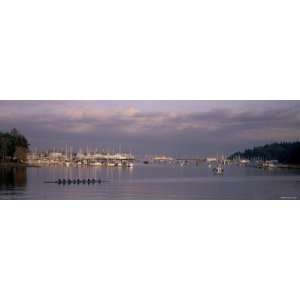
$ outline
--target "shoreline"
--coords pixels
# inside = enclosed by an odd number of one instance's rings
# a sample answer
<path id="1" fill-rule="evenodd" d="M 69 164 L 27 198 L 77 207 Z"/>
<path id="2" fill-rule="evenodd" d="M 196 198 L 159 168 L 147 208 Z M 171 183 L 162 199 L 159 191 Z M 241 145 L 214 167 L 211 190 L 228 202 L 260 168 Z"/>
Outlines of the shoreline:
<path id="1" fill-rule="evenodd" d="M 288 169 L 300 169 L 300 165 L 296 165 L 292 164 L 288 165 L 290 164 L 278 164 L 277 168 Z"/>
<path id="2" fill-rule="evenodd" d="M 34 168 L 40 168 L 43 166 L 50 166 L 47 164 L 35 164 L 29 163 L 11 162 L 0 162 L 0 168 L 15 168 L 19 167 Z M 283 169 L 296 170 L 300 170 L 300 165 L 290 164 L 279 164 L 273 169 Z M 54 163 L 53 165 L 55 165 Z"/>
<path id="3" fill-rule="evenodd" d="M 38 168 L 41 166 L 37 165 L 25 163 L 13 162 L 1 162 L 0 164 L 0 168 L 6 168 L 10 167 L 8 168 L 23 167 L 31 167 Z"/>

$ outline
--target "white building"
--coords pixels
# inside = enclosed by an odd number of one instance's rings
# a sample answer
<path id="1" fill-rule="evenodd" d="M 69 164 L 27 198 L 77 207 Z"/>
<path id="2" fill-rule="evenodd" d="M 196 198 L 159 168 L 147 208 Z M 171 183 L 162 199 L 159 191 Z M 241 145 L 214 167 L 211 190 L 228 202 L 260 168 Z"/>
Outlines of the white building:
<path id="1" fill-rule="evenodd" d="M 161 155 L 162 156 L 157 156 L 153 157 L 153 161 L 164 162 L 165 160 L 165 162 L 169 161 L 173 161 L 174 160 L 173 158 L 169 156 Z"/>
<path id="2" fill-rule="evenodd" d="M 49 159 L 55 160 L 58 159 L 63 158 L 63 154 L 60 152 L 50 152 L 48 155 Z"/>
<path id="3" fill-rule="evenodd" d="M 211 162 L 216 162 L 217 160 L 217 158 L 215 157 L 207 157 L 206 160 L 206 162 L 210 163 Z"/>

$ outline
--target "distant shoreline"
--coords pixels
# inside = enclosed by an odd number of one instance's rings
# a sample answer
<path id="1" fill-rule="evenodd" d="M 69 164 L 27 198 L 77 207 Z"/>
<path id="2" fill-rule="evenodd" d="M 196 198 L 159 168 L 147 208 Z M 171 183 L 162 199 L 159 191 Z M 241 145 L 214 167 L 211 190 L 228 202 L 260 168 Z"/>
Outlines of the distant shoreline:
<path id="1" fill-rule="evenodd" d="M 278 164 L 277 168 L 290 169 L 300 169 L 300 165 L 290 164 Z"/>
<path id="2" fill-rule="evenodd" d="M 0 168 L 15 168 L 19 167 L 34 168 L 40 168 L 43 166 L 45 166 L 44 164 L 32 164 L 28 163 L 12 162 L 0 162 Z M 298 170 L 300 169 L 300 165 L 294 164 L 279 164 L 273 169 L 291 169 Z"/>
<path id="3" fill-rule="evenodd" d="M 29 164 L 25 163 L 13 162 L 0 162 L 0 168 L 4 168 L 11 167 L 9 168 L 18 167 L 34 167 L 38 168 L 41 166 L 37 165 Z"/>

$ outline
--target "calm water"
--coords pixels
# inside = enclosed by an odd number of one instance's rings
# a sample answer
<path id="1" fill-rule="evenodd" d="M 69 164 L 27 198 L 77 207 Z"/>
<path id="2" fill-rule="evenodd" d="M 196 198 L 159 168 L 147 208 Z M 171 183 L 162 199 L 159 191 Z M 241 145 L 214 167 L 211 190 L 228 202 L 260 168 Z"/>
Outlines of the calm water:
<path id="1" fill-rule="evenodd" d="M 69 168 L 59 167 L 21 168 L 5 169 L 0 167 L 0 199 L 279 199 L 283 197 L 289 197 L 300 199 L 300 170 L 266 170 L 233 166 L 226 166 L 224 176 L 214 176 L 211 170 L 204 164 L 200 166 L 188 166 L 184 167 L 159 165 L 136 165 L 131 169 L 95 167 L 73 167 Z M 43 181 L 53 181 L 59 178 L 101 178 L 109 181 L 101 184 L 87 185 L 69 185 L 47 184 Z"/>

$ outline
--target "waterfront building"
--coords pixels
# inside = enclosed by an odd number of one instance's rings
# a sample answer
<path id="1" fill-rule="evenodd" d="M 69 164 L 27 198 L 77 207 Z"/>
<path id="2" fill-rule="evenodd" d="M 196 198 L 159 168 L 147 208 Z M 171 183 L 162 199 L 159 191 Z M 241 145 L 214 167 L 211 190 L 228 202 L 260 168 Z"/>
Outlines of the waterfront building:
<path id="1" fill-rule="evenodd" d="M 216 162 L 217 160 L 217 158 L 215 157 L 207 157 L 206 160 L 206 162 L 211 163 L 212 162 Z"/>
<path id="2" fill-rule="evenodd" d="M 63 154 L 60 152 L 49 152 L 48 154 L 48 158 L 51 160 L 56 160 L 65 158 Z"/>
<path id="3" fill-rule="evenodd" d="M 161 156 L 156 156 L 152 158 L 153 162 L 171 162 L 175 159 L 174 158 L 169 156 L 163 155 L 159 155 Z"/>

